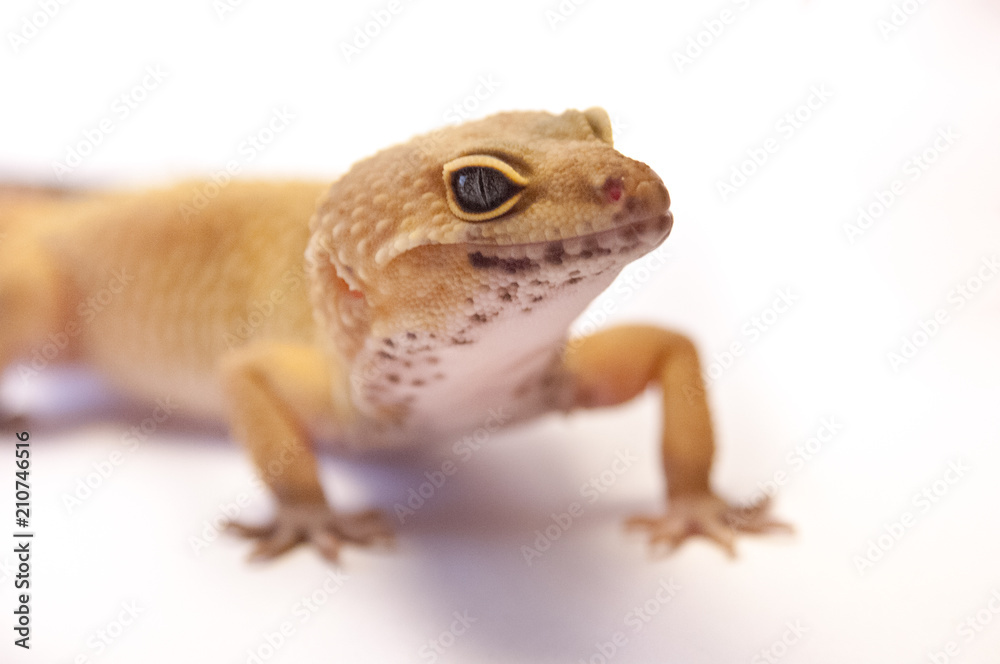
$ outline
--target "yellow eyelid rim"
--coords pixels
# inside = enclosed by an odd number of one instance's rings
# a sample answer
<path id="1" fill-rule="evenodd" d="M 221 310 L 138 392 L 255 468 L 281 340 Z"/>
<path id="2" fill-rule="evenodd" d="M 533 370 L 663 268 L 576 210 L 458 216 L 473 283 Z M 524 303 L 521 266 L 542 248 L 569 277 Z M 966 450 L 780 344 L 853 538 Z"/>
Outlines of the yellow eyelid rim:
<path id="1" fill-rule="evenodd" d="M 452 160 L 443 166 L 443 177 L 445 185 L 447 202 L 453 214 L 466 221 L 476 222 L 490 220 L 500 216 L 508 211 L 517 203 L 529 181 L 507 163 L 500 159 L 489 155 L 469 155 Z M 492 168 L 500 172 L 517 186 L 522 187 L 522 191 L 517 192 L 506 201 L 492 210 L 480 213 L 472 213 L 464 211 L 454 198 L 454 194 L 451 185 L 451 176 L 455 171 L 472 166 Z"/>

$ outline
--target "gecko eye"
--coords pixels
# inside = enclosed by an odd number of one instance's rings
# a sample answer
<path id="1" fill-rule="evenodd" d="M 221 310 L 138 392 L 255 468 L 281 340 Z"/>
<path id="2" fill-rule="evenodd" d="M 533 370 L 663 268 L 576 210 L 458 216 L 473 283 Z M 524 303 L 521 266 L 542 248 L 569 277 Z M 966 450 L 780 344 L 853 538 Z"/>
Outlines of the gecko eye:
<path id="1" fill-rule="evenodd" d="M 451 184 L 457 202 L 464 211 L 477 214 L 487 212 L 495 208 L 507 200 L 518 191 L 517 187 L 499 171 L 493 168 L 477 166 L 469 166 L 458 170 L 452 173 Z"/>
<path id="2" fill-rule="evenodd" d="M 500 216 L 512 208 L 519 198 L 528 181 L 502 160 L 487 155 L 473 155 L 454 160 L 444 166 L 444 177 L 448 195 L 448 202 L 453 214 L 466 221 L 486 221 Z"/>

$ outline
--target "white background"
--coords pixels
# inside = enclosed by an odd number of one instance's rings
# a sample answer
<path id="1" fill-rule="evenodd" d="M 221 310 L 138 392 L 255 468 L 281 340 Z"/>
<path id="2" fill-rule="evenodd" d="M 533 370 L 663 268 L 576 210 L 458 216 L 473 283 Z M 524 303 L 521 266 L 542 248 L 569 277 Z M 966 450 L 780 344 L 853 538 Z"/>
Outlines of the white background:
<path id="1" fill-rule="evenodd" d="M 122 445 L 122 434 L 153 412 L 149 405 L 123 406 L 88 378 L 49 370 L 28 382 L 8 373 L 3 399 L 33 416 L 33 649 L 23 653 L 3 627 L 2 662 L 246 662 L 251 648 L 275 662 L 430 662 L 427 647 L 464 610 L 474 621 L 437 662 L 600 662 L 620 631 L 611 662 L 695 663 L 782 662 L 1000 662 L 1000 588 L 999 398 L 1000 277 L 975 281 L 983 261 L 1000 254 L 1000 39 L 1000 10 L 989 0 L 908 2 L 912 17 L 886 34 L 894 4 L 885 0 L 707 2 L 677 10 L 654 3 L 590 0 L 555 22 L 558 2 L 404 2 L 386 27 L 349 61 L 341 50 L 385 3 L 247 2 L 228 12 L 208 0 L 164 3 L 69 2 L 23 43 L 13 44 L 40 5 L 11 0 L 2 9 L 0 172 L 7 180 L 54 181 L 53 165 L 107 117 L 113 129 L 64 183 L 137 185 L 212 173 L 236 158 L 244 175 L 332 177 L 379 148 L 447 123 L 465 99 L 474 118 L 499 110 L 605 107 L 616 121 L 616 148 L 653 166 L 670 189 L 676 221 L 665 266 L 631 272 L 639 289 L 612 290 L 613 321 L 652 320 L 690 332 L 719 377 L 710 384 L 719 444 L 715 483 L 722 494 L 743 501 L 782 471 L 774 512 L 797 527 L 795 537 L 741 538 L 735 562 L 700 540 L 667 558 L 651 558 L 641 537 L 622 532 L 626 515 L 663 508 L 654 395 L 621 409 L 550 419 L 493 436 L 401 527 L 394 552 L 349 550 L 342 556 L 347 577 L 334 594 L 320 590 L 331 568 L 306 549 L 260 567 L 244 563 L 248 543 L 221 537 L 196 556 L 189 541 L 248 485 L 251 464 L 223 430 L 169 420 L 121 463 L 79 507 L 68 511 L 63 498 Z M 447 441 L 442 451 L 365 464 L 324 459 L 324 480 L 339 506 L 392 508 L 450 455 Z M 529 567 L 520 549 L 573 501 L 584 502 L 584 514 Z M 624 449 L 638 458 L 593 505 L 579 491 Z M 276 107 L 294 113 L 294 121 L 251 160 L 240 144 L 266 125 Z M 718 185 L 770 138 L 778 148 L 733 194 L 723 197 Z M 889 358 L 939 309 L 949 318 L 911 359 L 894 367 Z M 903 187 L 887 211 L 852 241 L 845 229 L 897 179 Z M 115 100 L 142 82 L 147 66 L 167 74 L 124 118 Z M 13 452 L 3 445 L 0 513 L 13 517 Z M 840 426 L 804 463 L 788 459 L 815 434 L 826 417 Z M 0 572 L 0 625 L 10 625 L 14 582 L 8 567 Z M 302 622 L 295 603 L 314 592 L 326 602 Z M 794 297 L 793 307 L 775 317 L 768 310 L 782 288 Z M 906 162 L 930 149 L 934 161 L 915 178 Z M 123 601 L 142 610 L 131 625 L 116 626 Z M 243 516 L 264 518 L 270 505 L 259 493 Z M 292 633 L 271 653 L 266 639 L 288 621 Z M 819 87 L 832 93 L 815 111 L 799 109 Z M 666 604 L 654 600 L 661 579 L 678 586 Z M 725 8 L 731 21 L 713 38 L 706 28 Z M 676 58 L 699 36 L 705 46 L 686 64 Z M 791 135 L 778 123 L 798 109 L 804 119 Z M 935 136 L 949 129 L 956 138 L 944 151 L 933 152 Z M 771 322 L 758 339 L 747 333 L 756 316 Z M 637 624 L 631 611 L 648 602 L 655 615 Z M 723 354 L 736 341 L 744 351 L 722 370 Z M 898 541 L 885 533 L 910 513 Z M 937 491 L 934 504 L 913 500 L 923 490 Z M 116 637 L 101 651 L 95 648 L 102 630 Z M 979 290 L 967 300 L 954 289 L 965 285 Z M 14 563 L 6 544 L 0 562 Z"/>

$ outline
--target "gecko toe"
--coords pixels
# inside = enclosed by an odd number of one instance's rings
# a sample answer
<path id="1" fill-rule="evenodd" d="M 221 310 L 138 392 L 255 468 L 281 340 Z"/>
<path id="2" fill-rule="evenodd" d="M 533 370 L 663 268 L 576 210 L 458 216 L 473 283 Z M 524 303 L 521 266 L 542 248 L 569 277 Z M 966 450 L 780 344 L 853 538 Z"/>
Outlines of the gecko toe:
<path id="1" fill-rule="evenodd" d="M 343 540 L 342 538 L 326 530 L 318 530 L 311 533 L 309 540 L 318 550 L 325 560 L 334 563 L 339 563 L 339 555 Z"/>
<path id="2" fill-rule="evenodd" d="M 274 530 L 270 536 L 260 540 L 249 556 L 250 560 L 255 562 L 271 560 L 290 550 L 303 541 L 302 535 L 294 530 L 278 528 Z"/>
<path id="3" fill-rule="evenodd" d="M 224 529 L 246 539 L 259 539 L 271 536 L 274 532 L 276 528 L 274 524 L 258 525 L 251 525 L 235 521 L 227 521 L 224 526 Z"/>
<path id="4" fill-rule="evenodd" d="M 735 531 L 757 534 L 781 533 L 790 534 L 794 533 L 794 528 L 788 524 L 771 517 L 769 513 L 771 501 L 770 497 L 766 497 L 750 505 L 729 506 L 724 515 L 725 522 Z"/>
<path id="5" fill-rule="evenodd" d="M 264 525 L 250 525 L 237 522 L 228 522 L 227 529 L 242 537 L 258 541 L 250 556 L 251 560 L 257 561 L 274 559 L 303 543 L 312 544 L 324 558 L 332 562 L 338 562 L 341 548 L 346 543 L 362 546 L 367 546 L 392 540 L 392 534 L 384 514 L 377 509 L 356 513 L 343 513 L 335 511 L 324 503 L 280 505 L 272 522 Z"/>
<path id="6" fill-rule="evenodd" d="M 732 528 L 719 521 L 713 521 L 709 520 L 699 524 L 700 532 L 706 537 L 717 543 L 730 558 L 736 558 L 735 541 L 735 533 Z"/>
<path id="7" fill-rule="evenodd" d="M 358 544 L 368 545 L 383 541 L 391 541 L 393 537 L 392 530 L 384 513 L 380 510 L 369 510 L 355 514 L 342 515 L 337 528 L 345 539 Z"/>
<path id="8" fill-rule="evenodd" d="M 701 535 L 714 542 L 731 558 L 736 557 L 735 542 L 737 533 L 750 533 L 754 534 L 784 532 L 792 532 L 791 526 L 770 517 L 768 513 L 769 503 L 765 501 L 747 506 L 733 506 L 711 493 L 680 496 L 671 499 L 666 513 L 658 516 L 636 516 L 626 522 L 628 529 L 645 531 L 654 550 L 672 552 L 692 535 Z"/>

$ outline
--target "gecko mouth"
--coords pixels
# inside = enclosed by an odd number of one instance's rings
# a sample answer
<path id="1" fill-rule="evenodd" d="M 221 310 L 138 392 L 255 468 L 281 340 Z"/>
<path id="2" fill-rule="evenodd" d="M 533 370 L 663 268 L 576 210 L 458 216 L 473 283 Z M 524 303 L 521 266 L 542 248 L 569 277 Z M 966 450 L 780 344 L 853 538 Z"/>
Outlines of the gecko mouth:
<path id="1" fill-rule="evenodd" d="M 467 243 L 469 262 L 476 269 L 496 269 L 512 274 L 539 268 L 543 265 L 554 266 L 587 262 L 601 258 L 615 262 L 627 263 L 650 251 L 664 241 L 672 229 L 673 215 L 668 209 L 664 214 L 642 219 L 608 229 L 564 239 L 506 245 L 491 245 Z"/>

